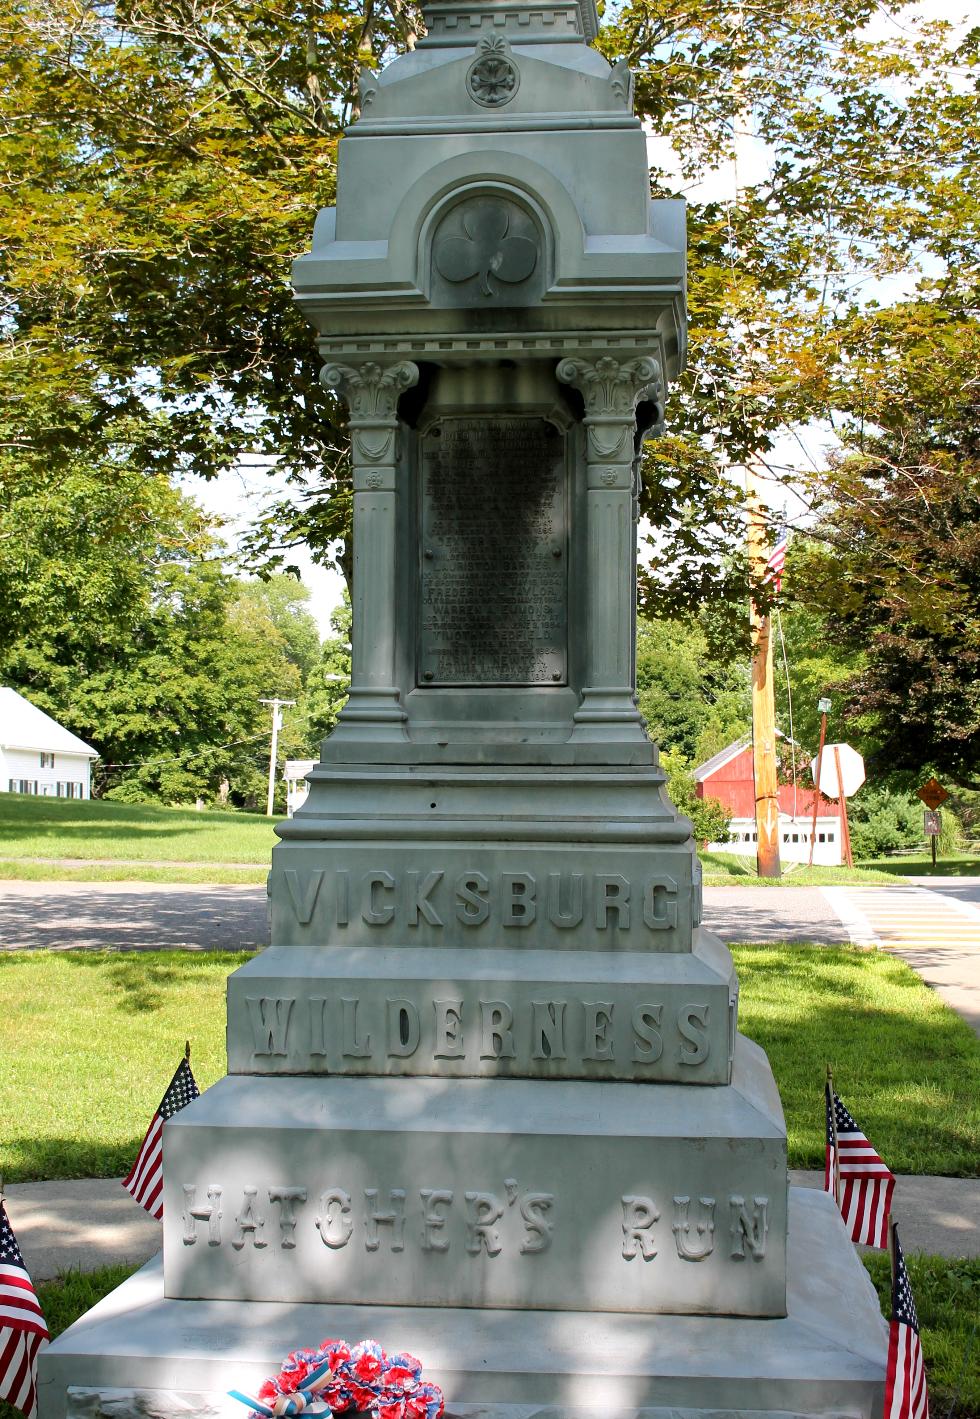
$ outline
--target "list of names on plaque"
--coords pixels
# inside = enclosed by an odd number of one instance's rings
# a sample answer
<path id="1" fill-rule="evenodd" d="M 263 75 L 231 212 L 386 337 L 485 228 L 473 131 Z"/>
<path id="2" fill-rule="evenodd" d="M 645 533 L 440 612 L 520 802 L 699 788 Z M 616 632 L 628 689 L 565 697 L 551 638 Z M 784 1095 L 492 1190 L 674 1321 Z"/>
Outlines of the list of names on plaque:
<path id="1" fill-rule="evenodd" d="M 422 525 L 420 670 L 422 684 L 557 684 L 566 679 L 567 599 L 567 534 L 564 439 L 554 427 L 538 417 L 498 417 L 485 419 L 447 418 L 422 438 Z"/>

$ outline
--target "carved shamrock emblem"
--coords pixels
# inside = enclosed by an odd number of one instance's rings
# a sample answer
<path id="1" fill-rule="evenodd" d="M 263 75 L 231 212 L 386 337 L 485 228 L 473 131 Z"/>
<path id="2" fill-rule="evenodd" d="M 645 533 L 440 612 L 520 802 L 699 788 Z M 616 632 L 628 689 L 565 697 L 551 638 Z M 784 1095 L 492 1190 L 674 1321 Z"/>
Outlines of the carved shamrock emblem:
<path id="1" fill-rule="evenodd" d="M 485 201 L 472 204 L 463 214 L 462 223 L 466 237 L 445 237 L 436 245 L 435 260 L 437 270 L 450 282 L 462 282 L 479 275 L 482 294 L 491 297 L 499 292 L 491 283 L 491 277 L 509 284 L 521 283 L 533 272 L 537 259 L 537 248 L 534 242 L 524 237 L 508 235 L 510 219 L 506 209 L 499 203 Z"/>

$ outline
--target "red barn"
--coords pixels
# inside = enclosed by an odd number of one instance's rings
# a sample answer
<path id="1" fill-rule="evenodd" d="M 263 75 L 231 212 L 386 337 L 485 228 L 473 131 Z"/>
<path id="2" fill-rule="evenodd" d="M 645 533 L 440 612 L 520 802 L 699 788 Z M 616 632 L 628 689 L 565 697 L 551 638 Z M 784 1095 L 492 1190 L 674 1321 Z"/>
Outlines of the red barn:
<path id="1" fill-rule="evenodd" d="M 714 798 L 730 815 L 731 842 L 725 844 L 709 844 L 710 849 L 755 855 L 757 843 L 752 743 L 749 735 L 729 745 L 694 770 L 697 796 Z M 814 798 L 819 800 L 813 863 L 838 866 L 842 860 L 842 844 L 840 810 L 837 803 L 818 794 L 809 781 L 779 785 L 778 791 L 780 856 L 787 861 L 808 861 Z"/>

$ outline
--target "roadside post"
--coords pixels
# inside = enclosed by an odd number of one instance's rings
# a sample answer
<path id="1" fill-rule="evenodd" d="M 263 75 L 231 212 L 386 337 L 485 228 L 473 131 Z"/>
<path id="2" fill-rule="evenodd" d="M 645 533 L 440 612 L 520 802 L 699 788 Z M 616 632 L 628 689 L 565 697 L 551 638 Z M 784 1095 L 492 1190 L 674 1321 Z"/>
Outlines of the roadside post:
<path id="1" fill-rule="evenodd" d="M 826 735 L 827 717 L 832 703 L 829 697 L 822 697 L 818 700 L 817 707 L 821 715 L 820 731 L 818 753 L 816 763 L 816 783 L 819 784 L 822 768 L 822 762 Z M 808 865 L 812 867 L 813 861 L 820 792 L 818 787 L 814 796 L 811 826 Z"/>
<path id="2" fill-rule="evenodd" d="M 830 761 L 820 762 L 816 758 L 810 762 L 816 790 L 825 797 L 839 800 L 841 805 L 841 827 L 845 861 L 849 867 L 853 867 L 846 803 L 848 797 L 853 796 L 865 781 L 865 768 L 862 756 L 849 745 L 841 742 L 825 746 L 824 757 Z"/>
<path id="3" fill-rule="evenodd" d="M 935 868 L 937 862 L 937 839 L 941 831 L 941 805 L 950 797 L 948 792 L 935 777 L 931 777 L 915 792 L 925 806 L 924 819 L 924 833 L 930 843 L 932 864 Z"/>

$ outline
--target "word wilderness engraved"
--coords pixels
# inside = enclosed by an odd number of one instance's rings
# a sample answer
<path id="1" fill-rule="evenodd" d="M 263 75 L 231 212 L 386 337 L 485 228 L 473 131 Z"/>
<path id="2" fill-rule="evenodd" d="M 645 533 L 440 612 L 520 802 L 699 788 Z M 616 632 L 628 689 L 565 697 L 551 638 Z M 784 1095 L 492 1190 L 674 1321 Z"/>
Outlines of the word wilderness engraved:
<path id="1" fill-rule="evenodd" d="M 331 995 L 288 996 L 247 994 L 244 999 L 252 1034 L 254 1065 L 261 1072 L 262 1059 L 289 1061 L 294 1072 L 359 1073 L 400 1072 L 400 1064 L 413 1073 L 510 1073 L 564 1077 L 587 1076 L 599 1064 L 618 1065 L 627 1078 L 649 1069 L 653 1077 L 682 1070 L 696 1070 L 710 1060 L 714 1022 L 708 1000 L 676 998 L 670 1001 L 631 998 L 629 989 L 618 991 L 619 999 L 599 999 L 528 986 L 509 995 L 479 995 L 468 982 L 466 995 L 432 995 L 425 987 L 409 982 L 410 994 L 380 994 L 365 981 L 366 995 L 352 994 L 348 985 Z"/>
<path id="2" fill-rule="evenodd" d="M 255 1184 L 240 1185 L 232 1194 L 237 1201 L 225 1212 L 228 1194 L 222 1185 L 211 1183 L 200 1201 L 195 1184 L 183 1183 L 182 1240 L 184 1248 L 204 1243 L 211 1248 L 293 1251 L 298 1245 L 321 1247 L 325 1266 L 331 1254 L 353 1248 L 367 1254 L 418 1253 L 492 1259 L 508 1254 L 534 1259 L 563 1242 L 573 1248 L 582 1242 L 575 1226 L 562 1233 L 559 1201 L 553 1192 L 525 1189 L 509 1176 L 501 1189 L 427 1187 L 350 1188 L 328 1183 L 315 1188 L 294 1184 L 261 1189 Z M 621 1234 L 616 1242 L 612 1227 L 599 1229 L 610 1245 L 615 1241 L 623 1262 L 656 1261 L 665 1242 L 682 1262 L 701 1263 L 716 1253 L 716 1198 L 699 1195 L 694 1212 L 690 1195 L 674 1195 L 669 1204 L 670 1223 L 662 1222 L 662 1210 L 655 1197 L 630 1194 L 621 1196 Z M 728 1224 L 724 1250 L 729 1261 L 764 1261 L 767 1249 L 769 1197 L 730 1193 L 723 1205 Z"/>

